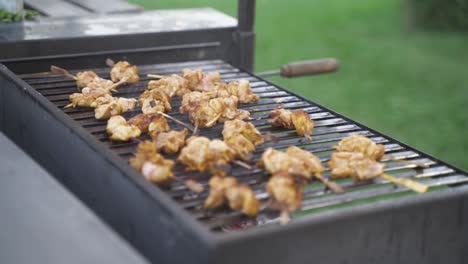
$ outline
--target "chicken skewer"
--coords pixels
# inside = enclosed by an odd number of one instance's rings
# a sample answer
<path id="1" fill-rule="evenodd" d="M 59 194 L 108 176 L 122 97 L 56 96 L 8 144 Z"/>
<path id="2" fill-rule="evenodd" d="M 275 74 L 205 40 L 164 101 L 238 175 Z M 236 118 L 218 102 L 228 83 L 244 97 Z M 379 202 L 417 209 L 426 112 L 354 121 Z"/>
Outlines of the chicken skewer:
<path id="1" fill-rule="evenodd" d="M 334 152 L 328 164 L 332 171 L 331 172 L 332 178 L 340 178 L 351 177 L 357 181 L 361 181 L 373 179 L 377 177 L 380 177 L 396 184 L 404 186 L 416 192 L 421 193 L 427 192 L 428 186 L 409 179 L 400 179 L 384 173 L 385 164 L 380 163 L 368 157 L 364 154 L 359 152 Z"/>
<path id="2" fill-rule="evenodd" d="M 139 80 L 139 72 L 137 66 L 133 65 L 126 61 L 120 61 L 116 63 L 112 60 L 109 57 L 106 61 L 107 65 L 112 68 L 110 73 L 111 79 L 114 82 L 118 82 L 123 81 L 127 83 L 137 83 Z"/>
<path id="3" fill-rule="evenodd" d="M 174 170 L 175 162 L 171 160 L 165 159 L 162 155 L 158 153 L 157 149 L 154 143 L 150 141 L 144 141 L 139 143 L 137 147 L 137 151 L 134 155 L 129 161 L 130 165 L 139 172 L 149 181 L 155 183 L 159 185 L 163 185 L 168 183 L 173 180 L 180 181 L 180 179 L 176 178 L 173 171 Z M 190 179 L 181 182 L 185 185 L 191 190 L 197 193 L 201 193 L 204 189 L 202 185 Z"/>
<path id="4" fill-rule="evenodd" d="M 210 190 L 208 196 L 205 201 L 204 207 L 210 209 L 218 208 L 227 202 L 230 208 L 237 211 L 242 211 L 246 215 L 250 217 L 256 216 L 258 214 L 260 207 L 259 202 L 256 198 L 254 191 L 247 185 L 239 183 L 235 177 L 228 177 L 212 176 L 209 182 Z"/>
<path id="5" fill-rule="evenodd" d="M 385 147 L 381 144 L 377 144 L 370 139 L 362 135 L 352 135 L 342 139 L 335 148 L 337 151 L 344 152 L 356 152 L 364 154 L 367 157 L 378 162 L 384 158 L 393 161 L 401 162 L 426 168 L 428 167 L 427 165 L 410 161 L 399 159 L 389 155 L 385 155 Z"/>
<path id="6" fill-rule="evenodd" d="M 320 181 L 326 186 L 334 192 L 339 194 L 345 192 L 338 184 L 323 177 L 322 174 L 325 170 L 319 158 L 307 151 L 301 149 L 295 146 L 291 146 L 284 152 L 270 148 L 266 149 L 262 155 L 260 162 L 257 165 L 264 168 L 268 173 L 275 174 L 284 172 L 294 176 L 299 176 L 306 180 L 311 180 L 315 178 Z"/>
<path id="7" fill-rule="evenodd" d="M 311 120 L 309 115 L 303 110 L 290 111 L 285 109 L 275 109 L 270 112 L 270 118 L 267 122 L 275 127 L 281 127 L 289 129 L 295 128 L 298 135 L 303 136 L 310 142 L 312 141 L 312 131 L 314 127 L 314 122 Z"/>
<path id="8" fill-rule="evenodd" d="M 303 189 L 302 185 L 297 183 L 296 179 L 290 174 L 286 172 L 280 172 L 273 175 L 269 180 L 266 186 L 267 192 L 275 204 L 274 207 L 279 207 L 280 212 L 280 223 L 284 225 L 289 222 L 289 213 L 294 211 L 300 208 L 302 204 Z"/>
<path id="9" fill-rule="evenodd" d="M 76 76 L 72 75 L 66 70 L 62 68 L 55 66 L 51 66 L 50 70 L 54 73 L 63 75 L 70 78 L 75 80 L 77 85 L 78 90 L 85 87 L 88 87 L 92 89 L 98 89 L 103 90 L 110 93 L 111 91 L 115 92 L 117 88 L 126 82 L 122 80 L 116 83 L 113 82 L 100 77 L 93 71 L 88 71 L 78 72 Z"/>
<path id="10" fill-rule="evenodd" d="M 113 116 L 109 119 L 107 123 L 106 130 L 109 135 L 109 139 L 116 141 L 128 141 L 141 135 L 141 130 L 137 127 L 133 125 L 128 124 L 126 120 L 122 116 L 116 115 L 118 116 Z"/>
<path id="11" fill-rule="evenodd" d="M 252 123 L 247 122 L 240 120 L 229 120 L 224 123 L 222 134 L 225 142 L 229 146 L 236 152 L 236 157 L 246 161 L 249 157 L 247 156 L 254 151 L 256 146 L 260 145 L 264 143 L 264 138 L 261 134 L 255 127 Z"/>

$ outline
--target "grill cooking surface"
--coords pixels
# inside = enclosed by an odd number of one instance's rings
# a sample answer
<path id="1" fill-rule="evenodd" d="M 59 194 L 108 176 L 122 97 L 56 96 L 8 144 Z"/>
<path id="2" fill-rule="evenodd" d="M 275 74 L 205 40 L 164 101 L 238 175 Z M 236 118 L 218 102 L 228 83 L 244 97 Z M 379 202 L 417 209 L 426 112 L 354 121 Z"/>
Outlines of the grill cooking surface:
<path id="1" fill-rule="evenodd" d="M 258 147 L 250 164 L 254 165 L 264 150 L 268 147 L 279 149 L 292 145 L 296 145 L 313 152 L 320 157 L 325 164 L 328 160 L 333 147 L 341 138 L 354 134 L 366 135 L 376 142 L 384 144 L 387 154 L 430 166 L 422 169 L 409 164 L 398 162 L 387 162 L 386 172 L 397 177 L 413 177 L 431 187 L 430 191 L 445 189 L 468 182 L 468 177 L 457 170 L 412 149 L 408 148 L 389 138 L 370 130 L 320 106 L 302 99 L 284 90 L 240 70 L 222 61 L 216 60 L 139 66 L 141 77 L 139 83 L 120 87 L 114 96 L 137 98 L 146 88 L 148 79 L 145 74 L 179 74 L 183 68 L 202 69 L 206 71 L 219 71 L 224 81 L 232 81 L 245 78 L 250 81 L 254 92 L 261 97 L 257 103 L 241 104 L 238 108 L 250 111 L 254 119 L 250 121 L 263 133 L 271 132 L 281 140 L 276 143 L 268 142 Z M 356 183 L 349 179 L 342 179 L 336 181 L 347 190 L 345 194 L 336 195 L 326 190 L 321 183 L 315 183 L 305 187 L 303 207 L 293 214 L 292 219 L 308 214 L 386 199 L 394 199 L 407 195 L 417 195 L 405 188 L 396 186 L 378 178 L 374 182 Z M 229 231 L 247 228 L 257 225 L 277 223 L 279 221 L 277 212 L 264 212 L 254 219 L 244 217 L 241 213 L 227 210 L 206 211 L 202 206 L 207 193 L 207 187 L 204 193 L 196 195 L 176 181 L 162 189 L 201 222 L 214 231 Z M 38 73 L 19 76 L 54 104 L 61 109 L 69 103 L 68 96 L 77 91 L 75 81 L 65 77 L 47 73 Z M 315 122 L 312 144 L 306 141 L 292 130 L 272 128 L 266 121 L 271 110 L 280 106 L 289 109 L 305 109 Z M 110 142 L 105 131 L 106 122 L 94 119 L 94 109 L 86 108 L 74 108 L 63 111 L 81 125 L 103 143 L 126 161 L 131 157 L 139 141 L 124 143 Z M 242 182 L 249 184 L 257 192 L 257 198 L 265 202 L 269 199 L 264 189 L 268 175 L 254 166 L 252 171 L 232 164 L 231 175 L 236 177 Z M 177 164 L 174 175 L 182 179 L 192 178 L 200 182 L 206 187 L 210 175 L 206 173 L 185 172 L 183 165 Z M 224 124 L 218 124 L 213 127 L 201 129 L 200 135 L 212 138 L 222 138 L 221 131 Z M 187 116 L 178 113 L 180 98 L 175 97 L 172 102 L 173 111 L 168 114 L 189 123 Z M 102 77 L 109 79 L 109 68 L 92 69 Z M 139 109 L 122 115 L 127 119 L 141 112 Z M 172 129 L 181 130 L 181 126 L 168 119 Z M 176 159 L 176 155 L 164 155 L 168 158 Z M 78 71 L 70 71 L 74 74 Z"/>

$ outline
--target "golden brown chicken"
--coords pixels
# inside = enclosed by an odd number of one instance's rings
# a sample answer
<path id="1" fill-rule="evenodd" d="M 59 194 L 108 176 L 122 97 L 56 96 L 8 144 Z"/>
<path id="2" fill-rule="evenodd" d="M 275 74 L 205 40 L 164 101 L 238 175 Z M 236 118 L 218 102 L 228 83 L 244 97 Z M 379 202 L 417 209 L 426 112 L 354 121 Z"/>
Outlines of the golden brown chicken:
<path id="1" fill-rule="evenodd" d="M 226 97 L 235 96 L 239 99 L 239 103 L 246 103 L 255 102 L 259 100 L 259 96 L 254 93 L 252 89 L 248 80 L 239 80 L 239 81 L 227 83 L 228 84 L 220 83 L 212 90 L 216 91 L 216 95 L 213 97 L 220 97 L 224 98 Z"/>
<path id="2" fill-rule="evenodd" d="M 252 123 L 250 123 L 240 120 L 229 120 L 224 123 L 224 127 L 222 132 L 224 140 L 226 144 L 236 151 L 236 157 L 246 160 L 248 158 L 248 154 L 253 152 L 256 146 L 264 143 L 264 138 L 261 134 L 255 127 Z"/>
<path id="3" fill-rule="evenodd" d="M 159 114 L 143 114 L 143 113 L 135 116 L 128 120 L 128 124 L 136 126 L 143 132 L 148 132 L 149 125 L 156 119 L 159 119 L 161 115 Z"/>
<path id="4" fill-rule="evenodd" d="M 356 152 L 361 153 L 366 157 L 376 161 L 380 160 L 385 154 L 385 147 L 381 144 L 377 144 L 368 138 L 364 136 L 360 135 L 353 135 L 342 139 L 335 148 L 337 151 L 344 152 Z"/>
<path id="5" fill-rule="evenodd" d="M 166 132 L 170 130 L 170 127 L 168 123 L 166 118 L 162 115 L 158 115 L 154 117 L 153 117 L 149 125 L 148 126 L 148 134 L 154 139 L 158 134 L 162 132 Z"/>
<path id="6" fill-rule="evenodd" d="M 250 118 L 250 114 L 248 111 L 237 109 L 237 104 L 238 100 L 236 96 L 232 96 L 228 98 L 217 98 L 211 99 L 207 102 L 199 103 L 195 103 L 191 105 L 188 111 L 189 117 L 192 122 L 200 127 L 210 127 L 214 125 L 218 122 L 223 122 L 229 120 L 239 119 L 241 120 Z"/>
<path id="7" fill-rule="evenodd" d="M 141 131 L 135 126 L 131 125 L 128 124 L 125 119 L 121 116 L 113 116 L 108 120 L 106 130 L 108 134 L 110 139 L 116 141 L 128 141 L 141 135 Z"/>
<path id="8" fill-rule="evenodd" d="M 135 108 L 137 104 L 137 100 L 132 98 L 124 98 L 120 97 L 116 98 L 114 97 L 108 102 L 103 102 L 95 108 L 95 118 L 99 120 L 111 118 L 109 117 L 119 115 L 121 114 L 129 111 L 133 111 Z M 97 98 L 100 99 L 102 98 Z"/>
<path id="9" fill-rule="evenodd" d="M 260 207 L 253 190 L 247 185 L 238 183 L 236 179 L 232 177 L 226 177 L 214 176 L 209 180 L 210 191 L 204 205 L 205 207 L 210 209 L 217 208 L 228 202 L 230 208 L 237 211 L 242 211 L 246 215 L 252 217 L 257 215 Z"/>
<path id="10" fill-rule="evenodd" d="M 290 212 L 294 211 L 300 208 L 302 204 L 303 189 L 302 185 L 298 184 L 293 176 L 285 172 L 281 172 L 273 175 L 269 180 L 266 186 L 267 191 L 272 200 L 278 204 L 282 210 L 286 210 Z"/>
<path id="11" fill-rule="evenodd" d="M 139 80 L 139 72 L 137 66 L 133 65 L 126 61 L 120 61 L 116 63 L 115 64 L 113 60 L 107 59 L 106 63 L 107 61 L 108 66 L 112 67 L 110 74 L 112 82 L 116 82 L 123 81 L 127 83 L 137 83 Z"/>
<path id="12" fill-rule="evenodd" d="M 344 191 L 338 184 L 323 177 L 322 173 L 326 170 L 318 157 L 308 151 L 302 149 L 295 146 L 289 146 L 285 153 L 269 148 L 263 153 L 261 160 L 258 165 L 265 168 L 266 171 L 272 174 L 284 172 L 304 180 L 309 180 L 316 179 L 320 181 L 333 191 L 336 193 L 343 193 Z"/>
<path id="13" fill-rule="evenodd" d="M 172 130 L 167 132 L 161 132 L 159 133 L 153 138 L 156 148 L 161 151 L 168 154 L 173 154 L 179 152 L 179 151 L 185 144 L 185 138 L 188 133 L 188 131 L 185 127 L 182 131 L 176 131 Z"/>
<path id="14" fill-rule="evenodd" d="M 86 87 L 93 89 L 98 89 L 102 90 L 106 92 L 115 91 L 116 88 L 122 84 L 121 82 L 117 83 L 113 83 L 112 81 L 104 79 L 98 76 L 95 72 L 91 71 L 87 71 L 79 72 L 75 76 L 71 74 L 66 70 L 55 66 L 51 66 L 51 72 L 59 74 L 66 76 L 75 80 L 78 88 L 79 89 Z"/>
<path id="15" fill-rule="evenodd" d="M 202 91 L 207 92 L 212 91 L 221 80 L 221 76 L 220 76 L 219 72 L 212 72 L 206 73 L 201 70 L 184 69 L 182 72 L 182 77 L 187 80 L 187 86 L 189 90 L 196 91 Z"/>
<path id="16" fill-rule="evenodd" d="M 191 137 L 186 142 L 186 146 L 182 150 L 177 160 L 187 166 L 187 170 L 192 171 L 209 171 L 215 174 L 224 175 L 225 171 L 222 170 L 222 166 L 229 164 L 235 158 L 235 151 L 229 147 L 226 143 L 220 140 L 211 140 L 205 137 Z"/>
<path id="17" fill-rule="evenodd" d="M 422 193 L 427 192 L 428 186 L 412 180 L 410 179 L 401 179 L 384 173 L 385 164 L 380 163 L 367 157 L 363 153 L 355 152 L 334 152 L 328 164 L 331 169 L 331 174 L 332 178 L 338 178 L 351 177 L 356 181 L 370 180 L 379 177 L 399 185 L 404 186 L 416 192 Z"/>
<path id="18" fill-rule="evenodd" d="M 184 94 L 182 100 L 179 110 L 180 113 L 184 114 L 190 110 L 192 108 L 193 108 L 198 105 L 201 105 L 208 102 L 211 98 L 210 94 L 208 93 L 204 93 L 196 91 L 195 91 Z"/>
<path id="19" fill-rule="evenodd" d="M 142 174 L 147 180 L 155 183 L 162 184 L 174 179 L 173 168 L 174 170 L 175 163 L 174 161 L 165 159 L 162 155 L 158 153 L 156 148 L 152 142 L 148 141 L 145 141 L 140 143 L 137 147 L 137 151 L 133 157 L 129 161 L 130 165 Z"/>
<path id="20" fill-rule="evenodd" d="M 172 110 L 171 103 L 171 99 L 163 91 L 159 90 L 146 90 L 139 96 L 138 101 L 143 113 L 147 114 L 151 114 L 168 111 Z"/>
<path id="21" fill-rule="evenodd" d="M 310 141 L 312 140 L 311 136 L 314 125 L 314 122 L 310 118 L 310 117 L 305 111 L 301 110 L 294 111 L 292 112 L 288 110 L 282 109 L 275 109 L 270 112 L 270 118 L 268 121 L 268 123 L 275 127 L 281 127 L 289 129 L 295 128 L 298 135 L 306 137 Z"/>
<path id="22" fill-rule="evenodd" d="M 157 76 L 161 79 L 149 81 L 148 86 L 148 90 L 158 90 L 162 91 L 169 97 L 179 96 L 183 96 L 192 91 L 187 88 L 187 81 L 183 77 L 176 75 L 169 76 Z M 152 76 L 154 75 L 150 75 L 150 77 Z"/>
<path id="23" fill-rule="evenodd" d="M 66 106 L 64 107 L 66 108 L 73 107 L 92 107 L 94 108 L 96 104 L 95 102 L 98 98 L 103 97 L 107 100 L 112 97 L 109 92 L 99 89 L 92 89 L 88 87 L 86 87 L 82 89 L 80 93 L 74 93 L 69 96 L 69 100 L 72 102 Z"/>

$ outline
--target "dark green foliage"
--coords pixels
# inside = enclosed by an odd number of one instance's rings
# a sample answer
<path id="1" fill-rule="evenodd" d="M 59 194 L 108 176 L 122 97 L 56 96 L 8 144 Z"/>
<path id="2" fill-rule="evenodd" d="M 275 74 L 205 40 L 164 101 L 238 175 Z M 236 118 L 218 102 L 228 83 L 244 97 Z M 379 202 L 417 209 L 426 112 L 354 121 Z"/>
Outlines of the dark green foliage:
<path id="1" fill-rule="evenodd" d="M 453 30 L 468 31 L 468 0 L 405 0 L 408 1 L 410 27 L 433 30 Z"/>
<path id="2" fill-rule="evenodd" d="M 19 22 L 23 20 L 24 19 L 28 20 L 40 14 L 38 12 L 30 10 L 26 10 L 19 12 L 14 13 L 6 11 L 7 10 L 1 9 L 0 10 L 0 22 Z"/>

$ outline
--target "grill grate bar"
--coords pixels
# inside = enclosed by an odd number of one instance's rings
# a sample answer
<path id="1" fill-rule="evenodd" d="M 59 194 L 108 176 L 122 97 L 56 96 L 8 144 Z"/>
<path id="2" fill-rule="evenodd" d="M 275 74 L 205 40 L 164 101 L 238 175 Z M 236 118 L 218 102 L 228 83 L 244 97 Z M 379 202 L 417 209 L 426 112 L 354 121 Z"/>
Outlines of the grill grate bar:
<path id="1" fill-rule="evenodd" d="M 263 133 L 271 133 L 280 139 L 278 143 L 269 142 L 257 147 L 248 163 L 254 166 L 263 152 L 268 146 L 280 149 L 295 145 L 308 150 L 319 156 L 323 162 L 327 162 L 333 149 L 339 140 L 349 135 L 360 134 L 368 136 L 376 142 L 384 144 L 387 153 L 395 157 L 426 164 L 430 167 L 422 169 L 410 164 L 386 160 L 386 171 L 395 176 L 405 178 L 414 177 L 432 186 L 451 186 L 468 182 L 466 175 L 457 174 L 455 170 L 406 147 L 330 111 L 303 100 L 299 97 L 244 72 L 220 60 L 204 61 L 139 66 L 141 78 L 139 83 L 120 87 L 115 96 L 136 97 L 146 89 L 148 79 L 145 74 L 151 73 L 164 75 L 177 74 L 184 68 L 197 68 L 207 71 L 220 71 L 223 81 L 235 81 L 241 79 L 250 80 L 252 88 L 261 98 L 257 103 L 242 105 L 238 108 L 250 111 L 253 119 L 251 121 Z M 354 183 L 351 179 L 340 179 L 336 181 L 348 191 L 343 195 L 335 195 L 325 190 L 322 183 L 313 183 L 307 186 L 304 192 L 304 205 L 293 217 L 297 217 L 308 212 L 317 212 L 338 206 L 385 197 L 411 194 L 407 189 L 394 186 L 383 180 L 377 179 L 373 182 Z M 179 182 L 174 182 L 160 188 L 209 228 L 215 231 L 223 231 L 223 226 L 249 221 L 257 225 L 277 223 L 279 214 L 266 210 L 254 219 L 248 219 L 238 212 L 233 212 L 225 208 L 208 212 L 202 206 L 208 191 L 195 195 Z M 47 73 L 39 73 L 20 76 L 60 109 L 68 103 L 68 95 L 77 91 L 74 81 L 59 75 Z M 308 142 L 291 130 L 272 128 L 267 122 L 269 111 L 279 107 L 283 107 L 291 110 L 304 109 L 316 123 L 312 142 Z M 126 161 L 131 157 L 137 145 L 137 141 L 119 143 L 109 141 L 105 131 L 106 121 L 94 120 L 94 110 L 77 108 L 75 109 L 65 109 L 63 111 Z M 250 170 L 233 165 L 229 174 L 238 178 L 241 182 L 249 184 L 255 191 L 258 198 L 264 202 L 269 198 L 264 189 L 268 175 L 255 166 Z M 186 172 L 179 163 L 175 169 L 176 176 L 182 180 L 192 178 L 207 186 L 210 175 L 206 173 L 194 172 Z M 201 130 L 200 135 L 212 138 L 221 138 L 222 124 L 218 124 L 211 128 Z M 180 98 L 172 101 L 173 110 L 169 114 L 188 123 L 187 117 L 178 113 Z M 102 78 L 109 78 L 109 68 L 94 69 Z M 142 112 L 137 109 L 123 115 L 128 118 Z M 181 126 L 169 121 L 172 129 L 181 130 Z M 177 155 L 167 155 L 167 158 L 175 159 Z M 329 177 L 329 171 L 325 171 L 324 176 Z M 78 72 L 73 69 L 72 74 Z M 142 138 L 149 139 L 148 135 Z"/>

